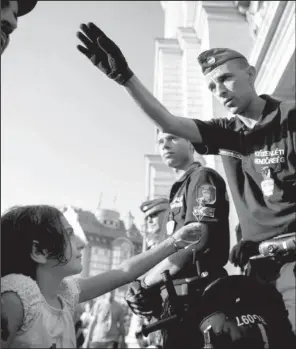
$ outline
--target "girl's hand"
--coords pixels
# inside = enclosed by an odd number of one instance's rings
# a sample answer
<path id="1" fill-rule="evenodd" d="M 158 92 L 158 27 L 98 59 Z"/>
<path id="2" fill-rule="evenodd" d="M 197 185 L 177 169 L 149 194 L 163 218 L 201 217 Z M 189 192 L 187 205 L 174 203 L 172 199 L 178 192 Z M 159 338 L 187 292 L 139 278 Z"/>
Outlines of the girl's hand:
<path id="1" fill-rule="evenodd" d="M 194 223 L 190 223 L 187 225 L 181 228 L 172 235 L 172 236 L 175 240 L 175 245 L 177 249 L 182 249 L 190 247 L 199 244 L 199 245 L 203 245 L 206 243 L 208 234 L 205 230 L 205 226 L 203 223 L 195 222 Z"/>

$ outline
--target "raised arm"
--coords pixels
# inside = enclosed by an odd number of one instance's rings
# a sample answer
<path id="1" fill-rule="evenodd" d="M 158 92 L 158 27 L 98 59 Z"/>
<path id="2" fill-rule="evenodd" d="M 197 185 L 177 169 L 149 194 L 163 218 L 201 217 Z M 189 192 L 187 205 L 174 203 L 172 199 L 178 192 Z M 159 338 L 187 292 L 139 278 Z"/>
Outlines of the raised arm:
<path id="1" fill-rule="evenodd" d="M 134 74 L 126 83 L 124 86 L 128 92 L 146 115 L 151 119 L 162 132 L 169 133 L 188 140 L 195 143 L 201 143 L 202 141 L 198 128 L 193 120 L 188 118 L 181 117 L 175 116 L 168 111 L 153 95 L 141 82 Z"/>
<path id="2" fill-rule="evenodd" d="M 109 38 L 93 23 L 86 24 L 81 24 L 81 31 L 76 34 L 83 44 L 78 46 L 79 51 L 89 58 L 93 64 L 109 77 L 125 87 L 128 92 L 148 117 L 164 132 L 176 135 L 176 136 L 187 139 L 195 143 L 201 143 L 201 138 L 197 126 L 192 119 L 174 116 L 154 97 L 152 93 L 148 91 L 130 69 L 122 53 L 116 44 Z"/>

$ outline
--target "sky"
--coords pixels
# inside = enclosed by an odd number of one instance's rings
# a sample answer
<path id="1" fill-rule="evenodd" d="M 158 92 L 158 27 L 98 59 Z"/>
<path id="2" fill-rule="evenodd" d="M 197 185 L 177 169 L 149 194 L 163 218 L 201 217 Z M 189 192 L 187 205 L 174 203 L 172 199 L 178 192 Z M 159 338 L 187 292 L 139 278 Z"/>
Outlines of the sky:
<path id="1" fill-rule="evenodd" d="M 80 23 L 93 21 L 119 45 L 130 66 L 147 88 L 152 91 L 154 75 L 154 39 L 163 36 L 163 12 L 159 1 L 43 1 L 38 3 L 33 12 L 19 19 L 18 29 L 12 34 L 10 44 L 1 59 L 1 212 L 14 205 L 34 204 L 71 205 L 92 211 L 96 210 L 102 192 L 101 208 L 115 208 L 124 216 L 130 209 L 138 225 L 142 218 L 139 206 L 145 198 L 145 164 L 144 155 L 154 153 L 154 127 L 121 86 L 106 77 L 75 48 L 79 41 L 76 36 Z"/>

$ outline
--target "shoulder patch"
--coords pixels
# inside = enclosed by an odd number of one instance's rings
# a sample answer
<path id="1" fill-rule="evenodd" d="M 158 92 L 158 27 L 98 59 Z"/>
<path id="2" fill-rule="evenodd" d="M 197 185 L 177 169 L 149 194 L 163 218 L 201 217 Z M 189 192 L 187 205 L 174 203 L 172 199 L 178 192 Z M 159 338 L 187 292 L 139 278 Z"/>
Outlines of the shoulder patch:
<path id="1" fill-rule="evenodd" d="M 199 221 L 205 216 L 209 217 L 214 218 L 215 214 L 215 208 L 206 206 L 209 205 L 214 204 L 216 201 L 216 187 L 213 185 L 209 184 L 205 184 L 200 186 L 197 188 L 197 197 L 196 199 L 197 205 L 193 207 L 193 212 L 192 212 L 195 218 Z"/>
<path id="2" fill-rule="evenodd" d="M 198 204 L 203 206 L 206 204 L 214 204 L 216 201 L 216 188 L 214 185 L 206 184 L 199 187 L 198 186 L 196 202 L 197 200 Z"/>

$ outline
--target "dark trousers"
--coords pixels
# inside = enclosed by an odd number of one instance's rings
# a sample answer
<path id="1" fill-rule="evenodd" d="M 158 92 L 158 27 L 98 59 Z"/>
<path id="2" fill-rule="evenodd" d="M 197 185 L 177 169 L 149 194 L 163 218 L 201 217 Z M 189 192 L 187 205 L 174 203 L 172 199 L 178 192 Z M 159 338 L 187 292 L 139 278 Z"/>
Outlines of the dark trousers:
<path id="1" fill-rule="evenodd" d="M 175 349 L 179 348 L 194 349 L 198 349 L 202 347 L 203 343 L 203 338 L 199 330 L 198 325 L 199 323 L 197 317 L 198 313 L 198 309 L 195 307 L 191 307 L 190 311 L 188 311 L 182 323 L 178 323 L 173 325 L 169 328 L 162 331 L 163 337 L 163 349 Z"/>
<path id="2" fill-rule="evenodd" d="M 294 332 L 296 336 L 296 321 L 295 317 L 296 309 L 296 262 L 290 262 L 292 263 L 287 263 L 282 266 L 279 272 L 278 276 L 274 281 L 275 286 L 281 294 L 283 298 L 284 303 L 288 313 L 289 320 L 291 324 L 293 332 Z"/>
<path id="3" fill-rule="evenodd" d="M 274 261 L 267 259 L 261 259 L 251 262 L 251 266 L 247 272 L 248 275 L 256 277 L 259 282 L 275 286 L 275 287 L 281 295 L 286 309 L 288 313 L 288 317 L 292 327 L 294 333 L 296 336 L 296 319 L 295 321 L 296 305 L 295 301 L 296 299 L 296 261 L 286 263 Z"/>

